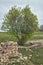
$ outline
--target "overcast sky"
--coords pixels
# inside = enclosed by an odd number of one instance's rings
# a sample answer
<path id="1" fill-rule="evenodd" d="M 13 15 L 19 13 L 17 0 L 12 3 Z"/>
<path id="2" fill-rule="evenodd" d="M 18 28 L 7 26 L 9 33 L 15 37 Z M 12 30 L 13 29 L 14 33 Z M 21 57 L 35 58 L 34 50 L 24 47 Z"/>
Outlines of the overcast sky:
<path id="1" fill-rule="evenodd" d="M 3 20 L 3 19 L 5 15 L 9 10 L 11 7 L 15 6 L 20 7 L 24 7 L 29 4 L 30 8 L 31 8 L 32 12 L 36 14 L 38 18 L 38 22 L 40 25 L 43 24 L 43 0 L 0 0 L 0 27 L 1 27 Z"/>

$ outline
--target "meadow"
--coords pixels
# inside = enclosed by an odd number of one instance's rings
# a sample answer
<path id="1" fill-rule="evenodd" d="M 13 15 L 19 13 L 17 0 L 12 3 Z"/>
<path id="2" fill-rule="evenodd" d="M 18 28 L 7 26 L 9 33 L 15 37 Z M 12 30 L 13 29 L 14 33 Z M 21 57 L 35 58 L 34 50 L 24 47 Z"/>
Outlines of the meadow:
<path id="1" fill-rule="evenodd" d="M 22 60 L 19 62 L 15 62 L 17 63 L 11 61 L 15 58 L 13 57 L 14 58 L 10 58 L 10 62 L 6 65 L 43 65 L 43 48 L 39 47 L 33 47 L 35 48 L 31 48 L 27 50 L 25 49 L 20 49 L 19 47 L 19 52 L 22 53 L 23 56 L 28 57 L 28 59 L 26 60 L 28 61 L 22 61 Z M 31 58 L 29 58 L 30 57 L 31 55 Z M 30 50 L 31 50 L 31 51 L 30 52 Z"/>
<path id="2" fill-rule="evenodd" d="M 16 41 L 16 37 L 14 35 L 7 32 L 0 32 L 0 42 L 9 41 Z"/>
<path id="3" fill-rule="evenodd" d="M 15 63 L 11 63 L 13 62 L 6 64 L 9 65 L 23 65 L 24 62 L 25 64 L 26 65 L 43 65 L 43 48 L 41 47 L 34 47 L 27 50 L 25 49 L 20 49 L 19 47 L 19 52 L 22 53 L 23 56 L 27 56 L 28 58 L 29 59 L 25 62 L 22 61 L 14 64 Z M 16 41 L 17 39 L 16 38 L 13 34 L 6 32 L 0 32 L 0 43 L 4 41 L 10 41 L 8 40 L 12 41 Z M 31 39 L 28 40 L 38 40 L 43 39 L 43 32 L 35 32 L 33 36 L 32 35 Z M 31 55 L 31 58 L 28 57 Z"/>
<path id="4" fill-rule="evenodd" d="M 36 47 L 32 48 L 31 47 L 31 52 L 29 48 L 27 51 L 24 49 L 19 49 L 19 53 L 20 51 L 23 55 L 28 57 L 28 60 L 31 60 L 29 61 L 27 61 L 27 65 L 43 65 L 43 48 Z M 29 57 L 31 54 L 31 58 L 29 59 Z M 31 62 L 31 63 L 30 64 L 30 62 Z"/>
<path id="5" fill-rule="evenodd" d="M 0 32 L 0 42 L 6 41 L 10 41 L 8 40 L 13 41 L 17 41 L 17 39 L 14 34 L 13 34 L 6 32 Z M 35 32 L 31 38 L 28 40 L 38 40 L 43 39 L 43 32 Z"/>

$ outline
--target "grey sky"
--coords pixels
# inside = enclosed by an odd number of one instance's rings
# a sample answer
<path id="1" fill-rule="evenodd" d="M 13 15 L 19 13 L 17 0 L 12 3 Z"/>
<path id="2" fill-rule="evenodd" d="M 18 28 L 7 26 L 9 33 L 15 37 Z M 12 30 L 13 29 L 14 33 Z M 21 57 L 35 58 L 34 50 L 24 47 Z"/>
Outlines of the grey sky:
<path id="1" fill-rule="evenodd" d="M 1 27 L 3 20 L 3 19 L 5 15 L 9 10 L 12 6 L 24 7 L 29 4 L 30 7 L 33 13 L 35 13 L 37 15 L 38 19 L 40 25 L 43 24 L 43 0 L 0 0 L 0 27 Z"/>

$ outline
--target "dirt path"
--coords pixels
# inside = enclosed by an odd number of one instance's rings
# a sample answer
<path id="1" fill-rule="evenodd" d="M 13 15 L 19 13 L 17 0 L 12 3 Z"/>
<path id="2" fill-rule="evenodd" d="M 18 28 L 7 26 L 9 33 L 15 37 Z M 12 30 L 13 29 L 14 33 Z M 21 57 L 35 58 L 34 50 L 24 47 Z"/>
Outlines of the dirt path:
<path id="1" fill-rule="evenodd" d="M 30 41 L 29 41 L 25 44 L 29 44 L 31 42 L 32 43 L 36 43 L 34 44 L 26 47 L 24 46 L 18 46 L 18 48 L 23 48 L 28 49 L 34 47 L 40 46 L 42 44 L 43 47 L 43 40 L 32 40 Z"/>
<path id="2" fill-rule="evenodd" d="M 43 42 L 43 39 L 39 40 L 30 40 L 25 43 L 34 42 L 32 43 L 37 42 Z"/>
<path id="3" fill-rule="evenodd" d="M 23 48 L 27 49 L 38 46 L 38 44 L 36 44 L 26 47 L 22 46 L 18 46 L 18 48 Z"/>

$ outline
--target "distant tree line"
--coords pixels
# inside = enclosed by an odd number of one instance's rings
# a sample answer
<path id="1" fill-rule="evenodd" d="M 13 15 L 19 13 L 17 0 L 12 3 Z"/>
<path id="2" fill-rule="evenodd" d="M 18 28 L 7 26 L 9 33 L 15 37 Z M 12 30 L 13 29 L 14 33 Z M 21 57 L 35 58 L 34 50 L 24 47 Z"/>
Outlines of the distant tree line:
<path id="1" fill-rule="evenodd" d="M 38 31 L 43 32 L 43 25 L 40 25 L 39 29 L 38 30 Z"/>

